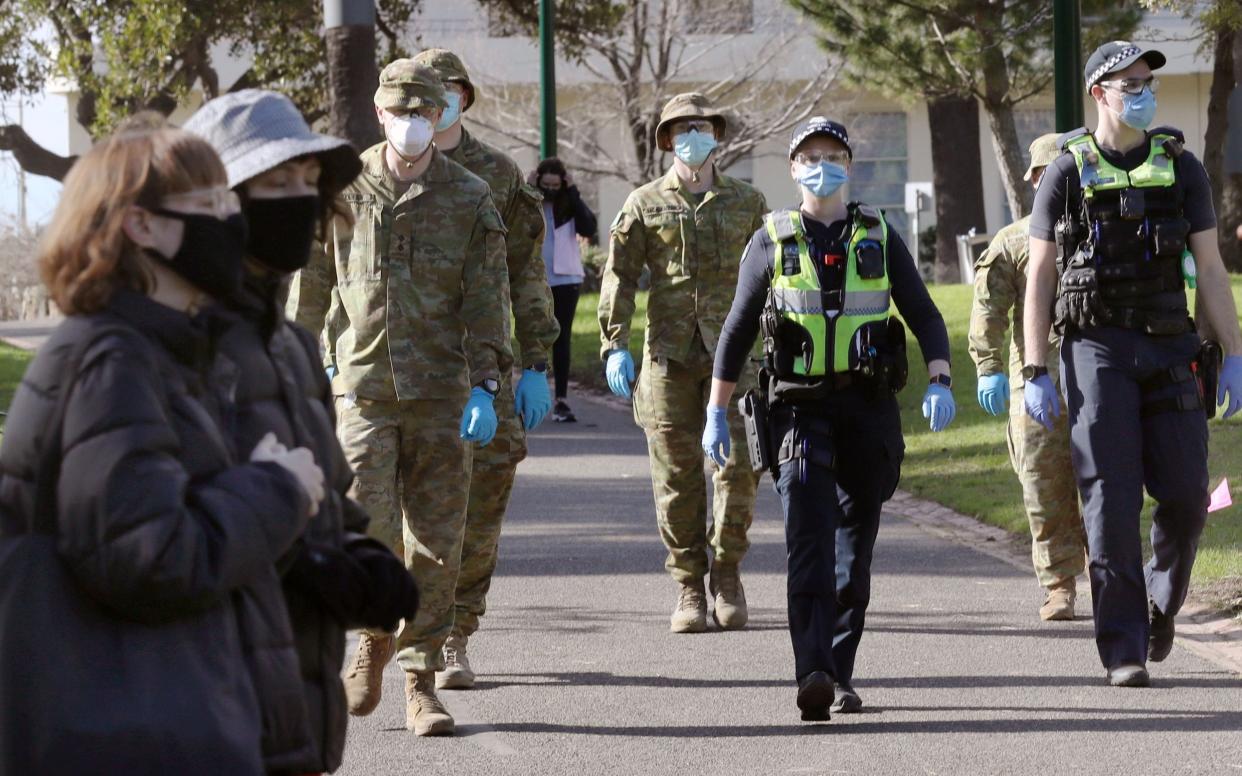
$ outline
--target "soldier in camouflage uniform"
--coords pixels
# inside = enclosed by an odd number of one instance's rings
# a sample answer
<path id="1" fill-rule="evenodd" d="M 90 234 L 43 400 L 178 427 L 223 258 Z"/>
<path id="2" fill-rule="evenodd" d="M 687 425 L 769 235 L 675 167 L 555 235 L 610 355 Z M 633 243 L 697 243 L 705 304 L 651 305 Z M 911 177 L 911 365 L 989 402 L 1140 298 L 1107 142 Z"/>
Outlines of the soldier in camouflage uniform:
<path id="1" fill-rule="evenodd" d="M 1085 570 L 1085 534 L 1071 461 L 1067 415 L 1055 419 L 1052 432 L 1028 416 L 1024 408 L 1021 370 L 1024 363 L 1022 320 L 1027 276 L 1029 215 L 999 231 L 976 265 L 975 288 L 969 336 L 970 352 L 979 376 L 979 400 L 984 409 L 995 416 L 1004 411 L 1006 398 L 1013 392 L 1008 425 L 1008 445 L 1011 462 L 1020 480 L 1032 538 L 1032 559 L 1038 580 L 1047 593 L 1039 615 L 1045 620 L 1072 620 L 1074 616 L 1075 577 Z M 1031 163 L 1026 176 L 1036 187 L 1044 167 L 1060 156 L 1056 133 L 1039 137 L 1030 147 Z M 1012 311 L 1009 378 L 1005 377 L 1003 353 Z M 1051 378 L 1059 385 L 1056 358 L 1047 362 Z M 1059 336 L 1054 334 L 1049 345 L 1053 353 L 1059 349 Z"/>
<path id="2" fill-rule="evenodd" d="M 447 99 L 435 70 L 408 60 L 397 60 L 383 69 L 375 101 L 386 139 L 362 154 L 363 172 L 342 194 L 354 221 L 352 229 L 338 218 L 326 250 L 293 279 L 288 304 L 291 318 L 324 336 L 326 366 L 332 378 L 343 448 L 357 475 L 352 496 L 370 512 L 372 533 L 403 555 L 422 592 L 420 611 L 395 636 L 366 631 L 344 679 L 351 713 L 368 714 L 379 702 L 383 667 L 395 652 L 406 674 L 407 726 L 420 735 L 452 734 L 455 723 L 436 695 L 434 672 L 444 667 L 442 648 L 452 629 L 454 598 L 466 512 L 470 466 L 469 442 L 488 442 L 497 427 L 492 401 L 512 364 L 504 227 L 486 183 L 435 149 L 430 139 Z"/>
<path id="3" fill-rule="evenodd" d="M 468 638 L 475 632 L 486 609 L 486 597 L 497 562 L 501 525 L 513 486 L 517 465 L 526 455 L 526 431 L 535 427 L 552 407 L 546 373 L 549 350 L 560 329 L 552 312 L 551 297 L 541 253 L 545 226 L 538 192 L 527 185 L 517 164 L 503 152 L 476 139 L 463 128 L 459 117 L 477 101 L 477 91 L 458 56 L 444 49 L 427 49 L 413 59 L 434 69 L 443 81 L 450 105 L 438 125 L 434 141 L 440 151 L 487 182 L 507 228 L 506 253 L 510 297 L 523 372 L 515 393 L 510 374 L 501 374 L 501 387 L 495 405 L 499 422 L 497 435 L 488 446 L 474 450 L 466 524 L 456 591 L 453 632 L 445 646 L 445 670 L 436 675 L 439 688 L 472 688 L 475 678 L 466 654 Z"/>
<path id="4" fill-rule="evenodd" d="M 634 397 L 634 416 L 647 435 L 658 526 L 669 553 L 665 565 L 679 586 L 678 600 L 669 625 L 674 632 L 700 632 L 706 629 L 707 606 L 703 578 L 708 572 L 708 541 L 715 555 L 710 571 L 716 623 L 725 630 L 743 627 L 749 614 L 737 567 L 749 546 L 746 534 L 751 522 L 758 476 L 746 460 L 743 427 L 735 406 L 728 411 L 734 452 L 723 468 L 713 465 L 713 530 L 709 539 L 706 530 L 707 497 L 704 476 L 704 455 L 700 443 L 717 339 L 736 288 L 739 259 L 751 235 L 762 226 L 767 207 L 759 190 L 715 170 L 711 154 L 727 128 L 725 120 L 700 93 L 676 95 L 665 105 L 655 134 L 659 150 L 675 152 L 673 165 L 666 175 L 633 191 L 611 226 L 610 254 L 604 271 L 598 312 L 610 388 L 618 395 L 629 397 L 635 369 L 628 350 L 635 295 L 642 270 L 648 268 L 651 280 L 643 363 Z"/>

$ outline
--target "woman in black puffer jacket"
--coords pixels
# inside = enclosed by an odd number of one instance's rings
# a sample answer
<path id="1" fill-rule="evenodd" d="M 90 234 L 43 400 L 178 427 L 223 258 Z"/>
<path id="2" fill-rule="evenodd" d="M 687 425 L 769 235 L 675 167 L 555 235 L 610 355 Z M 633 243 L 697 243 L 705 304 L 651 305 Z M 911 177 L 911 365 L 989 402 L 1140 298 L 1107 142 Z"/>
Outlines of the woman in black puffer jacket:
<path id="1" fill-rule="evenodd" d="M 354 478 L 336 438 L 333 396 L 314 335 L 285 320 L 279 298 L 283 280 L 308 262 L 317 226 L 333 218 L 336 195 L 362 170 L 358 154 L 346 141 L 313 133 L 290 100 L 270 91 L 242 90 L 207 102 L 184 126 L 212 143 L 224 162 L 230 185 L 241 197 L 249 228 L 246 275 L 241 291 L 228 301 L 239 320 L 221 340 L 221 353 L 240 367 L 233 434 L 242 448 L 272 429 L 281 443 L 311 448 L 327 479 L 327 495 L 297 548 L 287 557 L 284 589 L 295 637 L 312 740 L 308 749 L 266 751 L 270 771 L 299 773 L 335 770 L 341 763 L 347 720 L 344 692 L 339 675 L 344 660 L 345 628 L 376 627 L 394 631 L 401 618 L 412 618 L 417 608 L 417 589 L 400 559 L 382 544 L 365 536 L 368 516 L 347 494 Z"/>
<path id="2" fill-rule="evenodd" d="M 297 714 L 263 718 L 245 662 L 244 641 L 289 626 L 283 606 L 264 611 L 262 589 L 277 582 L 275 561 L 288 552 L 323 497 L 322 473 L 306 449 L 287 450 L 265 435 L 240 461 L 225 428 L 238 371 L 213 356 L 222 321 L 208 307 L 214 299 L 233 295 L 240 281 L 245 230 L 236 196 L 225 187 L 225 173 L 210 146 L 184 131 L 126 131 L 95 146 L 73 167 L 40 251 L 40 272 L 56 303 L 68 316 L 33 360 L 12 402 L 0 457 L 0 541 L 21 536 L 35 518 L 37 486 L 55 472 L 55 550 L 85 608 L 114 619 L 114 643 L 73 645 L 73 659 L 94 658 L 121 668 L 90 695 L 75 687 L 52 699 L 40 694 L 60 691 L 56 677 L 32 677 L 34 692 L 5 692 L 0 719 L 0 771 L 5 773 L 252 774 L 263 772 L 259 738 L 267 723 L 297 725 Z M 25 637 L 21 623 L 0 622 L 6 649 Z M 126 686 L 130 674 L 144 676 L 143 686 Z M 5 683 L 15 681 L 7 657 Z M 44 720 L 33 730 L 23 725 L 33 719 Z M 163 677 L 159 667 L 177 665 Z"/>

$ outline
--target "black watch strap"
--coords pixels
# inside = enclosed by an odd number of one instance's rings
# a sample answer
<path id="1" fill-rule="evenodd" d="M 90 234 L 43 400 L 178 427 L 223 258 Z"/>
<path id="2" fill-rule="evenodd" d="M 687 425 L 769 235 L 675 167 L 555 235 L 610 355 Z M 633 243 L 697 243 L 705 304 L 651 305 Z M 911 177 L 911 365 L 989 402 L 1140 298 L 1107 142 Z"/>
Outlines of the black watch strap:
<path id="1" fill-rule="evenodd" d="M 1028 364 L 1023 366 L 1022 370 L 1022 374 L 1024 381 L 1030 381 L 1042 376 L 1048 374 L 1048 369 L 1046 365 L 1040 365 Z"/>
<path id="2" fill-rule="evenodd" d="M 536 372 L 545 373 L 547 370 L 547 361 L 539 361 L 527 367 L 528 369 Z"/>
<path id="3" fill-rule="evenodd" d="M 951 390 L 952 382 L 950 375 L 938 374 L 936 375 L 932 375 L 929 380 L 929 384 L 937 384 L 942 385 Z"/>

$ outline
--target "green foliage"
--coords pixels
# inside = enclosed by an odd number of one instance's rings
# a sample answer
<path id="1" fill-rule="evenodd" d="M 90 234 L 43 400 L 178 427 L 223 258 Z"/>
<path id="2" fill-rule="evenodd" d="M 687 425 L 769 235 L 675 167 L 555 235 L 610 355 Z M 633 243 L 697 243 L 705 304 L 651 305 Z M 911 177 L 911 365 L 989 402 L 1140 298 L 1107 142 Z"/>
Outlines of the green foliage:
<path id="1" fill-rule="evenodd" d="M 554 9 L 556 28 L 556 41 L 564 55 L 571 60 L 580 61 L 589 50 L 593 38 L 599 36 L 607 37 L 616 34 L 627 10 L 634 3 L 614 0 L 555 0 Z M 502 21 L 533 37 L 538 31 L 538 3 L 533 0 L 478 0 L 478 4 Z"/>
<path id="2" fill-rule="evenodd" d="M 210 98 L 229 88 L 268 87 L 287 93 L 312 119 L 324 114 L 327 102 L 326 48 L 322 35 L 322 4 L 321 0 L 9 0 L 0 0 L 0 95 L 37 90 L 49 74 L 75 82 L 81 94 L 77 119 L 93 136 L 105 133 L 137 109 L 153 108 L 169 112 L 197 86 Z M 388 43 L 376 47 L 382 65 L 392 57 L 406 55 L 398 37 L 419 7 L 422 0 L 378 0 L 377 35 Z M 252 58 L 253 65 L 236 84 L 220 84 L 211 55 L 214 47 L 224 44 L 234 56 Z M 44 44 L 38 31 L 50 31 L 52 43 Z"/>
<path id="3" fill-rule="evenodd" d="M 907 102 L 923 97 L 964 96 L 973 95 L 986 100 L 984 72 L 999 51 L 1008 74 L 1009 89 L 1000 99 L 1011 106 L 1047 89 L 1053 76 L 1052 57 L 1053 0 L 916 0 L 879 4 L 863 0 L 789 0 L 790 4 L 819 24 L 822 47 L 847 62 L 846 75 L 850 82 Z M 1082 13 L 1092 23 L 1085 25 L 1083 45 L 1088 51 L 1104 41 L 1129 35 L 1141 19 L 1142 11 L 1121 0 L 1083 0 Z"/>

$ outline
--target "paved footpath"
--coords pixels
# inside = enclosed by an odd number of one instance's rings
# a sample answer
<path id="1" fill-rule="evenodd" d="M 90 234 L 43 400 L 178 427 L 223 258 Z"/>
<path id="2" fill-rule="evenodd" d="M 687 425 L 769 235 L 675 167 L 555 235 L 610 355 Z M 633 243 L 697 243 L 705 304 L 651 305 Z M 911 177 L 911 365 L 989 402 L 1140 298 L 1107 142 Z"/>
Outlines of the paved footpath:
<path id="1" fill-rule="evenodd" d="M 501 548 L 501 560 L 482 627 L 469 646 L 479 680 L 474 690 L 441 693 L 458 720 L 458 737 L 426 740 L 404 730 L 402 672 L 390 664 L 383 703 L 369 718 L 352 719 L 343 774 L 841 774 L 1242 774 L 1242 678 L 1178 645 L 1165 663 L 1152 665 L 1152 690 L 1107 688 L 1091 637 L 1088 601 L 1080 599 L 1076 623 L 1042 624 L 1036 615 L 1041 593 L 1031 573 L 887 513 L 878 540 L 870 615 L 854 682 L 868 712 L 813 725 L 798 721 L 785 615 L 783 534 L 778 503 L 765 476 L 743 574 L 751 607 L 751 624 L 741 632 L 674 635 L 667 630 L 675 589 L 662 567 L 664 555 L 654 524 L 645 442 L 625 411 L 578 399 L 578 425 L 545 424 L 530 438 L 531 456 L 521 466 Z"/>

